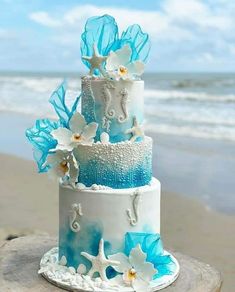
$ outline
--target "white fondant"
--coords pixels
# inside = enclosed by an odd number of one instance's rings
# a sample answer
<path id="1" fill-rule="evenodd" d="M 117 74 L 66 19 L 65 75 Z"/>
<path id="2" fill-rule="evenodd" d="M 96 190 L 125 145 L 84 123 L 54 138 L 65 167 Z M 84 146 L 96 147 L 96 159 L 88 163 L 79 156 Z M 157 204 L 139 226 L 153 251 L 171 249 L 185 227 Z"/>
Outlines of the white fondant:
<path id="1" fill-rule="evenodd" d="M 93 52 L 92 56 L 82 56 L 82 60 L 83 59 L 90 63 L 90 68 L 89 75 L 93 75 L 96 68 L 97 69 L 101 72 L 101 73 L 103 76 L 107 76 L 107 74 L 105 70 L 103 69 L 102 64 L 106 61 L 107 57 L 108 56 L 101 56 L 98 51 L 96 44 L 93 44 Z"/>
<path id="2" fill-rule="evenodd" d="M 125 80 L 118 80 L 96 79 L 90 79 L 86 82 L 86 77 L 82 77 L 82 91 L 87 92 L 87 83 L 89 82 L 90 89 L 88 90 L 92 92 L 95 103 L 101 106 L 102 110 L 95 109 L 96 121 L 102 121 L 105 117 L 104 122 L 108 123 L 105 119 L 109 121 L 114 118 L 123 122 L 131 115 L 134 116 L 138 116 L 139 123 L 143 123 L 144 94 L 144 81 L 140 80 L 131 81 Z M 86 102 L 86 98 L 85 95 L 82 101 L 82 106 L 85 106 Z M 124 117 L 124 121 L 123 119 L 118 117 Z"/>
<path id="3" fill-rule="evenodd" d="M 81 227 L 80 228 L 79 219 L 82 215 L 83 217 L 82 208 L 82 207 L 80 203 L 78 204 L 72 204 L 69 217 L 69 221 L 70 227 L 73 232 L 79 232 Z"/>
<path id="4" fill-rule="evenodd" d="M 77 269 L 77 273 L 82 275 L 83 274 L 87 273 L 86 272 L 86 266 L 84 264 L 80 264 Z"/>
<path id="5" fill-rule="evenodd" d="M 134 292 L 134 289 L 132 287 L 122 286 L 119 284 L 113 283 L 113 281 L 103 281 L 99 278 L 92 279 L 88 276 L 85 276 L 78 273 L 74 273 L 68 267 L 60 265 L 58 261 L 58 248 L 53 248 L 45 254 L 43 256 L 40 263 L 40 269 L 38 273 L 40 274 L 50 282 L 54 284 L 59 287 L 63 288 L 70 291 L 76 291 L 91 292 L 89 291 L 98 292 L 110 292 L 114 291 L 119 292 Z M 164 250 L 164 255 L 169 255 L 174 263 L 175 264 L 175 268 L 171 275 L 165 275 L 155 280 L 150 282 L 150 287 L 149 291 L 153 292 L 164 288 L 168 286 L 176 280 L 179 274 L 179 265 L 177 261 L 171 254 Z M 147 290 L 142 292 L 148 292 Z"/>
<path id="6" fill-rule="evenodd" d="M 66 266 L 67 262 L 67 260 L 65 256 L 62 256 L 60 260 L 59 259 L 59 264 L 63 266 Z"/>
<path id="7" fill-rule="evenodd" d="M 132 142 L 133 142 L 138 138 L 144 138 L 144 131 L 142 126 L 138 124 L 137 118 L 135 116 L 133 119 L 133 127 L 127 130 L 126 133 L 127 134 L 132 134 L 132 136 L 130 140 Z"/>
<path id="8" fill-rule="evenodd" d="M 93 190 L 89 189 L 79 190 L 73 189 L 69 186 L 60 186 L 60 228 L 66 228 L 68 212 L 74 202 L 79 202 L 82 204 L 84 216 L 91 222 L 101 222 L 103 227 L 103 238 L 112 243 L 113 248 L 119 249 L 123 244 L 126 232 L 145 232 L 160 233 L 160 183 L 157 179 L 153 178 L 151 183 L 152 184 L 137 188 L 142 196 L 142 201 L 139 207 L 139 218 L 137 226 L 131 226 L 128 218 L 126 215 L 126 211 L 129 206 L 132 206 L 132 199 L 131 195 L 137 190 L 135 188 L 125 189 L 113 189 Z"/>
<path id="9" fill-rule="evenodd" d="M 124 88 L 119 92 L 121 93 L 119 93 L 121 97 L 120 101 L 120 105 L 123 112 L 123 114 L 118 117 L 118 121 L 121 123 L 124 123 L 129 117 L 128 109 L 127 107 L 127 103 L 129 95 L 128 90 L 125 88 Z"/>
<path id="10" fill-rule="evenodd" d="M 119 262 L 114 260 L 108 259 L 106 257 L 104 251 L 104 242 L 103 238 L 102 238 L 99 243 L 99 248 L 97 256 L 91 255 L 85 252 L 80 253 L 91 262 L 92 266 L 88 273 L 88 276 L 92 277 L 94 274 L 94 273 L 98 272 L 100 276 L 100 278 L 104 281 L 108 281 L 108 279 L 106 275 L 106 270 L 109 266 L 114 267 L 119 265 Z"/>
<path id="11" fill-rule="evenodd" d="M 114 83 L 108 80 L 107 80 L 103 83 L 102 88 L 102 95 L 104 106 L 104 117 L 102 118 L 106 118 L 108 120 L 114 118 L 116 113 L 115 110 L 110 108 L 110 107 L 112 100 L 112 90 L 116 89 Z"/>
<path id="12" fill-rule="evenodd" d="M 105 132 L 104 132 L 100 135 L 100 139 L 101 143 L 106 144 L 110 143 L 109 142 L 109 134 Z"/>
<path id="13" fill-rule="evenodd" d="M 118 276 L 114 278 L 114 282 L 117 278 L 117 280 L 123 282 L 127 285 L 132 287 L 136 292 L 141 292 L 149 290 L 149 285 L 157 271 L 152 263 L 146 261 L 147 256 L 142 250 L 139 244 L 130 251 L 129 257 L 122 253 L 119 253 L 109 256 L 109 260 L 110 259 L 121 262 L 118 266 L 113 268 L 117 271 L 122 274 L 122 277 Z"/>
<path id="14" fill-rule="evenodd" d="M 134 226 L 137 225 L 139 218 L 139 206 L 141 199 L 141 194 L 139 190 L 138 188 L 134 193 L 130 195 L 132 199 L 133 215 L 131 209 L 127 209 L 126 212 L 130 222 L 130 225 Z"/>

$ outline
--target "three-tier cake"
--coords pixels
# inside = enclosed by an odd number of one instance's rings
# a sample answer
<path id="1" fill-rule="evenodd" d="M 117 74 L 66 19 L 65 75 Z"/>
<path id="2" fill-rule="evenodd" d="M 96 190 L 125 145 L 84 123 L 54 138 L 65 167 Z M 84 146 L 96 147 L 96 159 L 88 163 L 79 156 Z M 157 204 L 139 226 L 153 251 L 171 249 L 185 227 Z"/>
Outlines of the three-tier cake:
<path id="1" fill-rule="evenodd" d="M 39 273 L 51 282 L 63 288 L 74 291 L 134 291 L 141 292 L 158 290 L 172 283 L 178 275 L 179 266 L 175 258 L 163 249 L 160 237 L 160 182 L 152 176 L 152 139 L 144 135 L 142 124 L 144 119 L 144 83 L 141 79 L 150 48 L 148 35 L 137 25 L 133 25 L 120 35 L 114 18 L 108 15 L 93 17 L 88 20 L 81 38 L 81 53 L 83 62 L 89 69 L 89 73 L 81 79 L 81 93 L 70 108 L 65 103 L 66 86 L 63 82 L 52 95 L 50 101 L 58 116 L 58 122 L 47 119 L 37 120 L 35 126 L 25 132 L 34 147 L 34 156 L 40 172 L 46 171 L 60 180 L 59 193 L 59 245 L 46 253 L 41 260 Z M 77 110 L 81 100 L 81 112 Z"/>

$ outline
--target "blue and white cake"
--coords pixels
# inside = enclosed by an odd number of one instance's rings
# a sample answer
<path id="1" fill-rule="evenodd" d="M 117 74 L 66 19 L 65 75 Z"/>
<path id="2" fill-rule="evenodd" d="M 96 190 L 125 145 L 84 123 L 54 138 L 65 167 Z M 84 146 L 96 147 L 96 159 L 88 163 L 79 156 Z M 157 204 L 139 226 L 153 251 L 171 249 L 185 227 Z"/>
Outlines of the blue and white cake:
<path id="1" fill-rule="evenodd" d="M 66 104 L 66 84 L 62 83 L 52 95 L 50 101 L 58 116 L 57 122 L 47 119 L 37 120 L 34 126 L 26 131 L 26 136 L 34 147 L 34 156 L 40 172 L 47 172 L 54 177 L 59 178 L 59 246 L 47 252 L 41 260 L 39 273 L 56 285 L 71 291 L 156 291 L 169 285 L 177 278 L 179 266 L 175 258 L 163 249 L 160 234 L 160 182 L 152 176 L 152 138 L 145 136 L 142 125 L 144 118 L 144 83 L 141 79 L 150 48 L 148 35 L 137 25 L 133 25 L 120 35 L 114 18 L 108 15 L 88 19 L 81 37 L 81 53 L 83 62 L 89 69 L 89 73 L 81 78 L 82 92 L 70 108 Z M 81 101 L 81 112 L 78 111 L 78 106 Z"/>

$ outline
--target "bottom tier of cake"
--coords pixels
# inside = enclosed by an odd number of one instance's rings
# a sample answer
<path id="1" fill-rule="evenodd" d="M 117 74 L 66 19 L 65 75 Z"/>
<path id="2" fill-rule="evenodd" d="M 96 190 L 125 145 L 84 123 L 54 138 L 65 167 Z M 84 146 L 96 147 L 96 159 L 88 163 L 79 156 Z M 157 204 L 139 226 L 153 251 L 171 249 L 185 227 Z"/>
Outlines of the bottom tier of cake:
<path id="1" fill-rule="evenodd" d="M 71 291 L 97 291 L 108 292 L 112 291 L 127 292 L 140 292 L 155 291 L 167 286 L 175 280 L 179 272 L 179 266 L 177 260 L 170 254 L 164 250 L 160 236 L 160 183 L 157 179 L 153 178 L 150 184 L 142 187 L 126 189 L 113 189 L 102 186 L 94 185 L 88 188 L 79 183 L 75 190 L 68 185 L 60 184 L 59 213 L 60 220 L 59 241 L 59 248 L 56 247 L 46 253 L 41 260 L 39 273 L 43 275 L 47 280 L 58 286 Z"/>
<path id="2" fill-rule="evenodd" d="M 81 254 L 85 252 L 91 255 L 97 255 L 101 238 L 104 242 L 104 251 L 106 255 L 111 255 L 116 253 L 125 251 L 127 240 L 132 241 L 134 237 L 141 239 L 146 234 L 160 234 L 160 183 L 157 179 L 153 178 L 150 184 L 142 187 L 126 189 L 113 189 L 95 185 L 87 188 L 83 185 L 79 184 L 75 190 L 69 186 L 60 185 L 59 204 L 60 204 L 59 213 L 60 226 L 59 235 L 59 258 L 65 257 L 68 265 L 76 269 L 81 265 L 89 270 L 91 265 L 88 259 Z"/>

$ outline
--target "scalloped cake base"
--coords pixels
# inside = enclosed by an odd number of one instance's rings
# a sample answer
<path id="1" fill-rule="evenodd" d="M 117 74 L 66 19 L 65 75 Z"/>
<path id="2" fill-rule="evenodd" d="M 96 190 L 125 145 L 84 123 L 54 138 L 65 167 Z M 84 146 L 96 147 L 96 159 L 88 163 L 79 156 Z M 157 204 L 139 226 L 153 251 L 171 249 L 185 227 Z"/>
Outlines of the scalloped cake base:
<path id="1" fill-rule="evenodd" d="M 109 292 L 113 291 L 124 292 L 132 292 L 134 291 L 132 287 L 122 286 L 115 283 L 111 280 L 107 282 L 103 281 L 99 278 L 92 279 L 88 276 L 83 275 L 76 273 L 74 268 L 69 268 L 58 263 L 58 246 L 50 250 L 44 254 L 40 262 L 40 268 L 39 273 L 48 281 L 56 286 L 69 291 L 94 292 Z M 165 275 L 155 280 L 150 283 L 150 291 L 157 291 L 166 287 L 172 284 L 177 278 L 179 274 L 180 268 L 179 263 L 173 255 L 166 251 L 164 251 L 164 255 L 171 255 L 172 261 L 176 264 L 174 270 L 171 275 Z"/>

